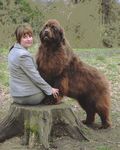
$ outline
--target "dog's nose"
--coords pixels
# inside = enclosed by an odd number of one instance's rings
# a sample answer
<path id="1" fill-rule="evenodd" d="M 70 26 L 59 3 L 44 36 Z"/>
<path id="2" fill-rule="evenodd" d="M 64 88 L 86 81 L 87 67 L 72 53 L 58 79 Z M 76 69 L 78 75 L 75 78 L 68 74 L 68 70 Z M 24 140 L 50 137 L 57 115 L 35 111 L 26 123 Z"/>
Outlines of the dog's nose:
<path id="1" fill-rule="evenodd" d="M 45 35 L 48 35 L 49 32 L 48 29 L 45 29 L 44 31 Z"/>

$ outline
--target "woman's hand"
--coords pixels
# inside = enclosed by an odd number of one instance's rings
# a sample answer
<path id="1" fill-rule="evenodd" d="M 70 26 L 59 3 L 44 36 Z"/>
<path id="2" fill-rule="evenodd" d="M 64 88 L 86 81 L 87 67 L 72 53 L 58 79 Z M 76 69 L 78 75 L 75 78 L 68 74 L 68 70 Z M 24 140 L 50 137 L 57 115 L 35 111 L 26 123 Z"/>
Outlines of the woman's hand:
<path id="1" fill-rule="evenodd" d="M 59 89 L 53 88 L 52 89 L 52 93 L 54 98 L 58 98 L 59 93 Z"/>

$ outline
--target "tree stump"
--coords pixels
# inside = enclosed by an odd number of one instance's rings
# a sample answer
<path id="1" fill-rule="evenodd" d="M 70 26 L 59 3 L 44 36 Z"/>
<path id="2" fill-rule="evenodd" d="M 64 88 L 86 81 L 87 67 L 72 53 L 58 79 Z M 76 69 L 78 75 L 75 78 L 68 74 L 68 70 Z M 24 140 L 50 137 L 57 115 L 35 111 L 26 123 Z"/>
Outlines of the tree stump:
<path id="1" fill-rule="evenodd" d="M 64 136 L 68 136 L 72 138 L 80 141 L 83 140 L 88 140 L 88 139 L 85 134 L 86 128 L 81 122 L 80 120 L 80 116 L 79 109 L 71 105 L 64 103 L 62 103 L 58 105 L 46 105 L 28 106 L 24 106 L 13 103 L 10 107 L 8 114 L 0 123 L 0 142 L 6 141 L 5 140 L 15 136 L 22 136 L 21 140 L 21 144 L 25 145 L 29 145 L 33 147 L 34 145 L 38 144 L 45 148 L 45 149 L 49 149 L 50 145 L 50 141 L 51 143 L 55 137 L 56 138 Z"/>

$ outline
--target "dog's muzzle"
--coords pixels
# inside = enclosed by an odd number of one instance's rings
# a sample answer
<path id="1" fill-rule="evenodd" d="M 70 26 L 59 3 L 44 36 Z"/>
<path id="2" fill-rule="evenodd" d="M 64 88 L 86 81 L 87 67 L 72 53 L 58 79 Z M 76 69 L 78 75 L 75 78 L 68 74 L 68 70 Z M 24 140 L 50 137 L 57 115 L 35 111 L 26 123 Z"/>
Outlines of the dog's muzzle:
<path id="1" fill-rule="evenodd" d="M 50 35 L 48 34 L 50 34 L 48 29 L 45 29 L 43 33 L 44 40 L 48 40 L 50 37 Z"/>

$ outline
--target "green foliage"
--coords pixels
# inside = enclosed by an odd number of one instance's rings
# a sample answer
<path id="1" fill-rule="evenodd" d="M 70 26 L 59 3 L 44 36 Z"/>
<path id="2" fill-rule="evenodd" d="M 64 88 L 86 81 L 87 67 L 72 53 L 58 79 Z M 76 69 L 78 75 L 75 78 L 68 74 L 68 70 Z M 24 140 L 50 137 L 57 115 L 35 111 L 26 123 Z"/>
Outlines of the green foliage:
<path id="1" fill-rule="evenodd" d="M 102 30 L 103 30 L 101 35 L 102 35 L 103 40 L 102 41 L 104 46 L 107 47 L 116 47 L 114 46 L 119 47 L 120 45 L 120 23 L 119 19 L 120 21 L 120 5 L 114 0 L 110 0 L 109 3 L 109 17 L 108 15 L 109 19 L 109 23 L 106 23 L 103 28 Z"/>
<path id="2" fill-rule="evenodd" d="M 115 0 L 110 0 L 109 5 L 109 14 L 108 19 L 110 23 L 106 24 L 105 24 L 103 20 L 105 15 L 100 1 L 98 0 L 93 0 L 79 1 L 79 3 L 75 5 L 72 3 L 65 3 L 62 1 L 54 1 L 54 3 L 50 3 L 44 4 L 37 1 L 29 0 L 0 0 L 0 29 L 1 27 L 0 34 L 0 47 L 11 45 L 12 42 L 13 44 L 13 34 L 16 27 L 18 25 L 22 23 L 27 22 L 31 24 L 34 30 L 36 36 L 37 35 L 38 37 L 38 33 L 44 20 L 46 20 L 52 18 L 58 19 L 64 28 L 66 36 L 72 47 L 82 47 L 86 48 L 99 47 L 119 47 L 120 45 L 120 23 L 119 6 L 116 2 Z M 6 39 L 7 36 L 7 41 Z"/>
<path id="3" fill-rule="evenodd" d="M 11 1 L 5 0 L 0 0 L 0 9 L 1 7 L 0 14 L 0 26 L 2 30 L 0 30 L 0 36 L 1 34 L 0 41 L 0 47 L 5 47 L 11 45 L 13 45 L 12 44 L 14 40 L 14 36 L 13 36 L 15 29 L 18 25 L 26 22 L 31 24 L 36 35 L 38 33 L 39 29 L 41 26 L 43 22 L 44 16 L 41 11 L 36 5 L 32 5 L 28 0 L 15 0 Z M 6 37 L 7 35 L 7 39 L 6 41 Z"/>

